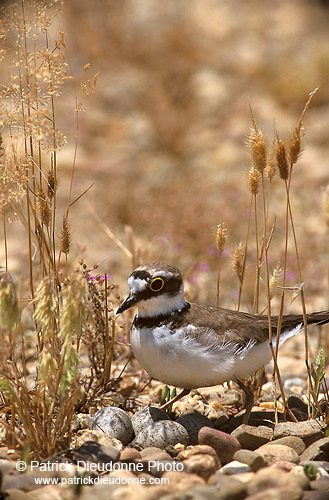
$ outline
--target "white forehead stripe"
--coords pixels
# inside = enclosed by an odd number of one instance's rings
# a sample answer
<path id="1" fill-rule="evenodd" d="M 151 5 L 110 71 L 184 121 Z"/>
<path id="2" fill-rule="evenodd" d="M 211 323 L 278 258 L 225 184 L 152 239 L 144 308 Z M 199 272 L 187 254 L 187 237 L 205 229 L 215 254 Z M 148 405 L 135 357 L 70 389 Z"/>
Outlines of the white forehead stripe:
<path id="1" fill-rule="evenodd" d="M 140 291 L 145 290 L 148 286 L 148 282 L 145 280 L 138 278 L 137 278 L 130 276 L 128 279 L 128 284 L 130 289 L 132 293 L 136 293 Z"/>

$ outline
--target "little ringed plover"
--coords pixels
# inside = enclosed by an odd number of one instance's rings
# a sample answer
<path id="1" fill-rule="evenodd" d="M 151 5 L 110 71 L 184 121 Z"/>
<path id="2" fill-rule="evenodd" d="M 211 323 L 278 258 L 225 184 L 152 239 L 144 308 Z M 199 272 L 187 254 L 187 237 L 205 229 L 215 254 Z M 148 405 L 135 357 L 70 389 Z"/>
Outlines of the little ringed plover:
<path id="1" fill-rule="evenodd" d="M 141 365 L 151 377 L 155 378 L 166 384 L 184 389 L 175 400 L 189 393 L 191 389 L 218 385 L 234 379 L 247 395 L 245 419 L 247 422 L 253 403 L 253 395 L 242 381 L 269 362 L 271 358 L 271 352 L 269 344 L 269 328 L 267 315 L 256 315 L 217 307 L 213 307 L 187 302 L 184 297 L 184 285 L 180 269 L 168 264 L 155 262 L 143 265 L 133 271 L 128 280 L 130 294 L 117 311 L 117 315 L 136 305 L 138 309 L 131 328 L 131 345 L 133 353 Z M 303 315 L 290 314 L 283 316 L 279 340 L 279 347 L 288 339 L 301 332 L 304 326 Z M 329 322 L 329 311 L 311 313 L 307 315 L 307 324 L 319 325 Z M 278 316 L 271 316 L 271 324 L 273 335 L 272 340 L 275 348 Z"/>

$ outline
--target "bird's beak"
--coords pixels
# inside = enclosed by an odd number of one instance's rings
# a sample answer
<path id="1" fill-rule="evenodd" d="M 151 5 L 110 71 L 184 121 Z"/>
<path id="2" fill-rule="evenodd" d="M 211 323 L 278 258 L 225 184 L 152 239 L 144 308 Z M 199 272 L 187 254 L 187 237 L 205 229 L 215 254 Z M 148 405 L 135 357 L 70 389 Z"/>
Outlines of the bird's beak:
<path id="1" fill-rule="evenodd" d="M 121 305 L 116 312 L 116 314 L 119 314 L 125 311 L 135 305 L 139 300 L 134 295 L 130 294 L 127 298 Z"/>

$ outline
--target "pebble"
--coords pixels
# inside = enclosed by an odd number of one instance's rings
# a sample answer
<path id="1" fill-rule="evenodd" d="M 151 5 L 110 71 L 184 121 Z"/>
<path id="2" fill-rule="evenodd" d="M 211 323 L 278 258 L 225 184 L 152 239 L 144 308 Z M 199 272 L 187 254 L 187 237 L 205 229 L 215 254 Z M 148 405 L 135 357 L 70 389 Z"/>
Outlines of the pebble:
<path id="1" fill-rule="evenodd" d="M 134 431 L 136 435 L 140 432 L 146 427 L 158 421 L 166 420 L 170 420 L 168 414 L 164 411 L 157 407 L 148 406 L 150 407 L 145 407 L 138 411 L 132 416 L 131 421 Z"/>
<path id="2" fill-rule="evenodd" d="M 278 468 L 286 472 L 290 472 L 296 468 L 298 466 L 294 463 L 289 461 L 283 460 L 279 460 L 270 466 L 273 468 Z"/>
<path id="3" fill-rule="evenodd" d="M 300 500 L 304 500 L 303 491 L 298 489 L 297 490 L 290 488 L 285 488 L 280 487 L 276 488 L 270 488 L 265 491 L 261 491 L 253 495 L 248 496 L 246 500 Z"/>
<path id="4" fill-rule="evenodd" d="M 218 463 L 218 469 L 221 465 L 218 456 L 216 452 L 211 446 L 205 445 L 196 445 L 192 447 L 187 447 L 186 449 L 181 451 L 177 456 L 177 459 L 182 460 L 184 460 L 196 454 L 205 454 L 210 455 L 215 458 L 217 463 Z"/>
<path id="5" fill-rule="evenodd" d="M 296 436 L 301 438 L 304 442 L 307 448 L 314 442 L 324 437 L 324 433 L 322 429 L 325 425 L 323 423 L 315 419 L 311 419 L 311 420 L 299 422 L 280 422 L 275 425 L 274 429 L 273 440 L 279 439 L 279 438 L 287 436 Z"/>
<path id="6" fill-rule="evenodd" d="M 104 433 L 121 441 L 126 446 L 131 440 L 133 436 L 133 427 L 130 418 L 126 412 L 119 407 L 106 406 L 97 411 L 91 419 L 89 425 L 90 429 L 102 430 Z"/>
<path id="7" fill-rule="evenodd" d="M 60 486 L 48 485 L 33 491 L 25 495 L 25 499 L 38 500 L 59 500 L 63 499 L 63 492 Z M 6 497 L 6 500 L 20 500 L 20 498 L 16 496 L 14 497 L 10 495 L 9 497 Z"/>
<path id="8" fill-rule="evenodd" d="M 305 451 L 306 447 L 304 441 L 300 438 L 296 436 L 286 436 L 275 440 L 271 442 L 271 444 L 276 445 L 280 444 L 281 445 L 285 445 L 295 450 L 298 455 L 300 455 Z"/>
<path id="9" fill-rule="evenodd" d="M 176 422 L 169 420 L 167 421 L 158 421 L 142 429 L 136 437 L 132 444 L 137 447 L 143 448 L 153 446 L 163 449 L 171 445 L 175 445 L 178 443 L 188 444 L 189 439 L 187 431 L 183 426 Z"/>
<path id="10" fill-rule="evenodd" d="M 162 449 L 152 446 L 154 447 L 147 447 L 140 451 L 140 455 L 142 459 L 153 460 L 153 461 L 158 460 L 172 460 L 172 459 L 169 453 Z"/>
<path id="11" fill-rule="evenodd" d="M 106 446 L 110 446 L 119 450 L 120 452 L 123 448 L 123 445 L 121 441 L 115 438 L 108 436 L 101 431 L 97 430 L 84 430 L 78 432 L 78 437 L 72 440 L 71 444 L 71 448 L 78 448 L 82 446 L 85 442 L 89 441 L 93 441 Z"/>
<path id="12" fill-rule="evenodd" d="M 287 489 L 292 489 L 296 490 L 301 491 L 308 488 L 309 482 L 306 477 L 300 476 L 295 474 L 286 472 L 280 469 L 273 470 L 273 468 L 270 467 L 261 469 L 256 473 L 254 477 L 250 482 L 248 486 L 248 490 L 249 496 L 260 492 L 264 492 L 265 490 L 279 487 Z"/>
<path id="13" fill-rule="evenodd" d="M 175 492 L 182 492 L 190 490 L 198 486 L 205 486 L 206 483 L 205 480 L 196 474 L 190 474 L 183 471 L 168 471 L 163 474 L 161 478 L 168 478 L 170 486 Z"/>
<path id="14" fill-rule="evenodd" d="M 235 437 L 239 442 L 243 449 L 254 450 L 267 443 L 272 439 L 273 435 L 273 431 L 271 428 L 264 426 L 255 427 L 247 424 L 242 424 L 233 431 L 231 435 Z"/>
<path id="15" fill-rule="evenodd" d="M 325 491 L 329 492 L 329 478 L 320 478 L 310 482 L 310 486 L 312 490 Z"/>
<path id="16" fill-rule="evenodd" d="M 15 488 L 16 489 L 11 489 L 6 491 L 5 493 L 6 495 L 4 498 L 7 500 L 29 500 L 29 499 L 33 500 L 34 496 L 31 499 L 30 495 Z M 49 497 L 49 500 L 51 500 L 51 497 Z"/>
<path id="17" fill-rule="evenodd" d="M 164 497 L 165 500 L 219 500 L 219 496 L 218 489 L 214 487 L 210 486 L 198 486 L 185 493 L 179 493 L 181 494 L 174 493 Z"/>
<path id="18" fill-rule="evenodd" d="M 233 459 L 248 465 L 253 472 L 255 472 L 261 468 L 266 467 L 266 463 L 263 457 L 257 453 L 253 451 L 245 449 L 240 449 L 242 450 L 239 450 L 234 454 Z"/>
<path id="19" fill-rule="evenodd" d="M 13 489 L 18 489 L 22 491 L 27 492 L 41 487 L 43 485 L 36 485 L 35 479 L 39 476 L 32 473 L 27 472 L 23 474 L 17 474 L 8 478 L 8 479 L 3 481 L 2 488 L 3 491 Z"/>
<path id="20" fill-rule="evenodd" d="M 120 452 L 120 460 L 125 461 L 130 461 L 138 459 L 142 458 L 141 457 L 141 453 L 137 450 L 135 448 L 127 447 Z"/>
<path id="21" fill-rule="evenodd" d="M 218 500 L 242 500 L 246 498 L 247 490 L 247 485 L 235 478 L 235 476 L 230 476 L 223 474 L 219 471 L 209 478 L 208 484 L 216 487 L 218 492 Z"/>
<path id="22" fill-rule="evenodd" d="M 328 492 L 324 491 L 318 491 L 314 490 L 316 491 L 307 491 L 303 493 L 302 500 L 328 500 Z"/>
<path id="23" fill-rule="evenodd" d="M 74 460 L 79 461 L 79 460 L 83 461 L 109 463 L 109 462 L 118 460 L 120 454 L 119 450 L 111 446 L 106 446 L 94 441 L 85 441 L 79 448 L 72 450 L 72 455 Z"/>
<path id="24" fill-rule="evenodd" d="M 192 454 L 183 462 L 184 466 L 184 471 L 190 473 L 196 474 L 203 478 L 206 482 L 210 476 L 216 472 L 220 466 L 218 458 L 207 454 Z"/>
<path id="25" fill-rule="evenodd" d="M 221 463 L 225 464 L 231 461 L 235 452 L 242 448 L 238 440 L 233 436 L 224 432 L 208 427 L 204 427 L 200 429 L 198 437 L 199 443 L 202 444 L 211 446 L 216 452 Z"/>
<path id="26" fill-rule="evenodd" d="M 312 444 L 304 451 L 300 457 L 300 461 L 329 461 L 329 436 L 324 438 L 320 439 Z"/>
<path id="27" fill-rule="evenodd" d="M 221 473 L 229 475 L 232 475 L 242 473 L 250 472 L 252 471 L 249 465 L 246 464 L 237 460 L 234 460 L 224 465 L 221 469 Z"/>
<path id="28" fill-rule="evenodd" d="M 206 426 L 213 428 L 214 426 L 209 418 L 199 413 L 191 413 L 181 416 L 175 421 L 179 423 L 187 430 L 189 436 L 190 444 L 193 445 L 198 444 L 198 434 L 201 428 Z"/>
<path id="29" fill-rule="evenodd" d="M 268 465 L 274 464 L 275 462 L 282 461 L 286 461 L 291 462 L 297 464 L 299 461 L 299 457 L 295 450 L 287 446 L 278 444 L 277 445 L 273 444 L 264 444 L 255 451 L 264 458 Z"/>

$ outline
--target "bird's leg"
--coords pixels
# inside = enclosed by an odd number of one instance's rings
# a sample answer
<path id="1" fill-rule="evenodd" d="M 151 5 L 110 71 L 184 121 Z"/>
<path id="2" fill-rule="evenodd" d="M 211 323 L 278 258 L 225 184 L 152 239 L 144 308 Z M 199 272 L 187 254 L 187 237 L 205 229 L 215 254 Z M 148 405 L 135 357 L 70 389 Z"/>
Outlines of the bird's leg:
<path id="1" fill-rule="evenodd" d="M 160 409 L 164 410 L 165 409 L 169 406 L 171 405 L 183 397 L 189 394 L 190 393 L 190 389 L 183 389 L 180 393 L 173 398 L 172 399 L 161 406 L 160 405 Z"/>
<path id="2" fill-rule="evenodd" d="M 248 423 L 251 412 L 254 402 L 254 395 L 252 391 L 242 382 L 241 381 L 237 379 L 236 381 L 240 388 L 244 391 L 246 398 L 246 404 L 245 413 L 243 417 L 243 424 L 247 424 Z"/>

